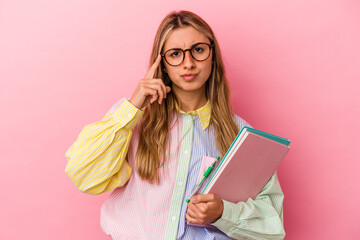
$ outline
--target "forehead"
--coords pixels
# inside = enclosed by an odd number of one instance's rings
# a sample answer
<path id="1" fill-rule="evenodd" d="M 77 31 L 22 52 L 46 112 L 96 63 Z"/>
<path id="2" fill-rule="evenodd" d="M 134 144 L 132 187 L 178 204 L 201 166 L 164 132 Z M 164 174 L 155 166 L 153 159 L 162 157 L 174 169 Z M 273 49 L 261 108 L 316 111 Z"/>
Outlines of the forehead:
<path id="1" fill-rule="evenodd" d="M 187 27 L 179 28 L 175 30 L 172 31 L 165 42 L 164 47 L 163 49 L 166 50 L 172 48 L 180 48 L 184 49 L 189 48 L 195 43 L 201 42 L 210 43 L 210 42 L 207 37 L 197 30 L 194 28 L 189 26 Z"/>

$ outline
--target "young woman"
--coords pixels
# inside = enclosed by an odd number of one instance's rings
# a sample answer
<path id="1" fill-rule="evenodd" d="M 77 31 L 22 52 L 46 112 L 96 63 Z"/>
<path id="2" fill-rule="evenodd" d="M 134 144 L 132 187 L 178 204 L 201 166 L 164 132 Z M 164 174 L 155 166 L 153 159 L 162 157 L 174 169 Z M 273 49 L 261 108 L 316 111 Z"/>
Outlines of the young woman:
<path id="1" fill-rule="evenodd" d="M 224 155 L 242 126 L 251 126 L 238 116 L 232 113 L 229 103 L 229 91 L 219 46 L 214 34 L 206 22 L 195 14 L 188 11 L 171 12 L 162 22 L 156 34 L 150 61 L 150 67 L 145 77 L 141 79 L 130 99 L 123 98 L 113 105 L 102 120 L 85 126 L 74 143 L 65 154 L 68 160 L 66 172 L 78 189 L 88 194 L 97 194 L 114 190 L 101 208 L 101 224 L 103 231 L 115 239 L 284 239 L 282 206 L 283 194 L 275 173 L 255 200 L 250 199 L 246 202 L 228 202 L 213 194 L 196 194 L 188 204 L 186 200 L 190 195 L 202 170 L 210 164 L 209 159 L 203 156 L 215 157 Z M 195 226 L 190 224 L 209 224 L 205 226 Z"/>

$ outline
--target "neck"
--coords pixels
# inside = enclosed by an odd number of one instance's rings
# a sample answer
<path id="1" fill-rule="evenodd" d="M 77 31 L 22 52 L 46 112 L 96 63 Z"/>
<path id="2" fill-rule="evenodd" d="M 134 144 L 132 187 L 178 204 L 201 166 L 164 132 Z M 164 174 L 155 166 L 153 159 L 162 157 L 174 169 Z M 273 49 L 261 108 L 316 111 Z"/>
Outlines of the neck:
<path id="1" fill-rule="evenodd" d="M 174 91 L 177 98 L 180 103 L 180 107 L 182 111 L 187 112 L 196 110 L 202 107 L 206 104 L 207 100 L 205 92 L 205 88 L 201 91 L 192 92 L 190 91 Z"/>

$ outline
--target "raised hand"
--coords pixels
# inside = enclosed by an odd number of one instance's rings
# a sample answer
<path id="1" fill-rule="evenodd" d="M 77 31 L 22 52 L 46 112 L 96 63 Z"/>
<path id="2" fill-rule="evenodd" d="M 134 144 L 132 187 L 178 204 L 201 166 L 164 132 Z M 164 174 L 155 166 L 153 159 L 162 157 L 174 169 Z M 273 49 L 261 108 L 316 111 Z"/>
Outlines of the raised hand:
<path id="1" fill-rule="evenodd" d="M 156 101 L 160 104 L 162 104 L 164 98 L 166 98 L 166 94 L 171 91 L 171 88 L 163 83 L 162 79 L 157 78 L 153 78 L 156 70 L 159 65 L 161 61 L 161 54 L 157 58 L 143 79 L 140 80 L 130 100 L 131 103 L 138 108 L 141 109 L 146 106 L 150 103 L 151 104 Z"/>

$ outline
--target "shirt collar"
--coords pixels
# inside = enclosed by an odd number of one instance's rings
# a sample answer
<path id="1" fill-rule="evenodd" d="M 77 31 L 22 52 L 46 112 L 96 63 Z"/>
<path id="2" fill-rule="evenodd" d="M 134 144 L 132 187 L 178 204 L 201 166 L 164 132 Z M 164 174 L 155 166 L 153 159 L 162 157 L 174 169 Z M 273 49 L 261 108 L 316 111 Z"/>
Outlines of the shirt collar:
<path id="1" fill-rule="evenodd" d="M 199 117 L 200 122 L 203 129 L 204 130 L 209 126 L 211 115 L 211 107 L 209 99 L 206 104 L 202 107 L 196 110 L 185 112 L 179 108 L 179 107 L 176 101 L 175 104 L 175 106 L 178 112 L 183 113 L 193 115 L 198 115 Z"/>

